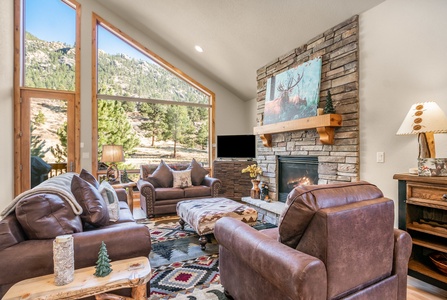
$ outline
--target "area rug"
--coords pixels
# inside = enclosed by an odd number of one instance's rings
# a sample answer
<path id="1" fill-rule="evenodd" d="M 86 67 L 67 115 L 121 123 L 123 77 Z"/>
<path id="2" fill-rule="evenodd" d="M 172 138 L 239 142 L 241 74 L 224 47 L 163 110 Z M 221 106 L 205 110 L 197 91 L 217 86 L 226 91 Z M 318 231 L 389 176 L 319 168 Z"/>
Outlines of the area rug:
<path id="1" fill-rule="evenodd" d="M 220 285 L 220 281 L 218 265 L 218 254 L 215 254 L 207 256 L 202 256 L 195 259 L 181 262 L 176 262 L 169 265 L 166 265 L 154 268 L 150 283 L 150 293 L 149 298 L 150 300 L 161 299 L 171 299 L 181 295 L 191 294 L 197 290 L 200 290 L 213 284 L 217 286 Z"/>
<path id="2" fill-rule="evenodd" d="M 174 296 L 168 299 L 175 300 L 230 300 L 225 295 L 223 286 L 217 282 L 213 282 L 213 283 L 201 285 L 197 286 L 192 289 L 181 291 Z M 169 298 L 160 298 L 157 296 L 152 296 L 148 299 L 152 300 L 167 299 Z"/>
<path id="3" fill-rule="evenodd" d="M 143 219 L 137 220 L 138 223 L 146 225 L 150 229 L 151 235 L 152 244 L 169 240 L 193 236 L 197 236 L 193 229 L 186 224 L 184 230 L 182 230 L 180 225 L 178 222 L 179 218 L 177 216 L 173 217 L 165 217 L 153 219 Z"/>
<path id="4" fill-rule="evenodd" d="M 147 225 L 151 232 L 152 248 L 149 258 L 152 269 L 150 294 L 148 299 L 153 300 L 176 299 L 188 299 L 192 300 L 213 299 L 223 300 L 227 299 L 223 293 L 223 288 L 220 284 L 218 264 L 218 245 L 213 235 L 209 235 L 209 243 L 206 244 L 206 249 L 202 251 L 198 239 L 198 235 L 187 224 L 183 230 L 178 222 L 178 216 L 170 216 L 161 218 L 137 220 L 138 222 Z M 253 226 L 258 230 L 276 227 L 275 225 L 259 222 Z"/>
<path id="5" fill-rule="evenodd" d="M 206 245 L 206 249 L 202 250 L 196 234 L 192 236 L 189 236 L 180 238 L 167 240 L 162 242 L 152 243 L 152 250 L 149 256 L 150 263 L 152 268 L 163 265 L 167 265 L 176 262 L 189 260 L 204 256 L 218 253 L 218 245 L 214 238 L 210 237 L 210 241 Z"/>
<path id="6" fill-rule="evenodd" d="M 183 231 L 178 221 L 179 220 L 178 216 L 169 216 L 153 219 L 141 219 L 136 221 L 141 224 L 145 224 L 150 230 L 152 243 L 156 243 L 180 238 L 188 237 L 197 236 L 194 230 L 186 223 Z M 258 230 L 268 229 L 276 227 L 274 224 L 257 221 L 252 227 Z"/>

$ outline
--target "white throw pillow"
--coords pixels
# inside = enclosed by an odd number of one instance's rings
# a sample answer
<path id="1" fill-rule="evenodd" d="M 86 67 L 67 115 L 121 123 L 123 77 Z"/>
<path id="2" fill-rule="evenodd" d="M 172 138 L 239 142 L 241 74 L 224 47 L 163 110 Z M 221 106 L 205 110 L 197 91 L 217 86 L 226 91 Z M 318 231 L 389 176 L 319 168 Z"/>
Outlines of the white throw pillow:
<path id="1" fill-rule="evenodd" d="M 192 186 L 191 174 L 191 170 L 186 170 L 182 171 L 172 171 L 173 177 L 173 187 L 176 188 L 185 188 L 191 186 Z"/>
<path id="2" fill-rule="evenodd" d="M 99 189 L 99 191 L 107 205 L 108 213 L 109 211 L 109 219 L 111 222 L 115 222 L 119 220 L 119 213 L 120 209 L 119 204 L 119 200 L 115 190 L 110 184 L 110 183 L 105 180 L 100 184 Z"/>

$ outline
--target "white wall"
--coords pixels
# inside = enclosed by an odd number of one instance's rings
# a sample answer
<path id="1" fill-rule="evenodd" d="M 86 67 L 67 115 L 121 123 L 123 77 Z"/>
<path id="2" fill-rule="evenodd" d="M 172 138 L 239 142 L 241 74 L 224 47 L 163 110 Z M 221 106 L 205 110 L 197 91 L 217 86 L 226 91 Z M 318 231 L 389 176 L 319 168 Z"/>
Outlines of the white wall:
<path id="1" fill-rule="evenodd" d="M 163 48 L 149 38 L 142 32 L 131 26 L 127 22 L 94 1 L 78 0 L 82 7 L 81 34 L 81 142 L 85 145 L 81 150 L 82 154 L 91 157 L 92 138 L 91 129 L 92 124 L 91 111 L 91 32 L 92 12 L 96 13 L 138 41 L 177 68 L 181 70 L 215 93 L 216 97 L 216 134 L 233 134 L 253 132 L 246 118 L 249 113 L 244 102 L 227 90 L 172 54 L 168 49 Z M 2 169 L 2 193 L 0 197 L 0 210 L 8 204 L 13 198 L 13 178 L 14 174 L 13 155 L 13 34 L 14 27 L 13 20 L 13 0 L 0 0 L 0 7 L 1 16 L 0 21 L 0 113 L 1 124 L 0 129 L 0 140 L 4 142 L 0 157 L 0 165 Z M 81 167 L 91 170 L 91 158 L 82 158 Z"/>
<path id="2" fill-rule="evenodd" d="M 246 111 L 247 111 L 251 112 L 247 115 L 246 121 L 248 122 L 249 130 L 247 133 L 248 134 L 253 134 L 253 127 L 257 126 L 259 125 L 256 119 L 257 115 L 256 113 L 257 109 L 257 99 L 255 98 L 250 100 L 245 103 L 246 107 Z"/>
<path id="3" fill-rule="evenodd" d="M 14 32 L 13 19 L 13 0 L 9 1 L 0 1 L 0 10 L 1 14 L 0 21 L 0 107 L 0 140 L 2 144 L 0 152 L 1 179 L 2 185 L 2 190 L 0 196 L 0 209 L 6 206 L 13 198 L 14 174 L 14 157 L 13 146 L 14 142 L 13 115 L 13 51 L 13 36 Z"/>
<path id="4" fill-rule="evenodd" d="M 360 15 L 360 156 L 361 179 L 377 184 L 387 197 L 397 200 L 397 181 L 392 179 L 393 174 L 407 172 L 410 167 L 417 167 L 418 146 L 416 135 L 396 136 L 397 131 L 412 104 L 427 101 L 436 101 L 446 114 L 447 112 L 447 41 L 446 35 L 447 21 L 447 0 L 389 0 Z M 438 134 L 434 136 L 437 144 L 437 157 L 447 157 L 447 134 Z M 376 163 L 376 154 L 379 150 L 385 152 L 385 163 Z"/>

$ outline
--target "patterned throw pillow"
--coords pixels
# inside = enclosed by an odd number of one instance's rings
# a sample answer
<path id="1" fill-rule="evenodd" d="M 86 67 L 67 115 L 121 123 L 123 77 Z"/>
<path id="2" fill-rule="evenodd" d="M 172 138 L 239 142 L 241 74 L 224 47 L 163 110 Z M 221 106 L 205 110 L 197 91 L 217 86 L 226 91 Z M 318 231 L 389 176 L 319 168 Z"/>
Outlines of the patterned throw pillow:
<path id="1" fill-rule="evenodd" d="M 104 180 L 102 182 L 99 187 L 99 191 L 101 194 L 107 206 L 107 207 L 109 214 L 109 219 L 111 222 L 115 222 L 119 220 L 119 213 L 120 209 L 119 204 L 119 200 L 117 194 L 115 190 L 110 184 L 110 183 Z"/>
<path id="2" fill-rule="evenodd" d="M 191 170 L 186 170 L 182 171 L 172 171 L 173 177 L 173 187 L 176 188 L 184 188 L 188 187 L 192 185 L 191 178 Z"/>

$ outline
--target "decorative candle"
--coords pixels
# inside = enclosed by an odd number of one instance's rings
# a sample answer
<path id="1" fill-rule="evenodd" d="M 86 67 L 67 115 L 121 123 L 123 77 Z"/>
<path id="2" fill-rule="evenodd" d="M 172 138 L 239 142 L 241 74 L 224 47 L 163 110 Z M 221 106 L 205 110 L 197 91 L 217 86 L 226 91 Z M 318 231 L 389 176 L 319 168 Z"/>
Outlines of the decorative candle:
<path id="1" fill-rule="evenodd" d="M 64 235 L 60 236 L 57 236 L 53 242 L 53 259 L 54 263 L 55 283 L 58 286 L 64 285 L 69 283 L 73 281 L 74 277 L 74 256 L 73 237 L 70 235 Z"/>

